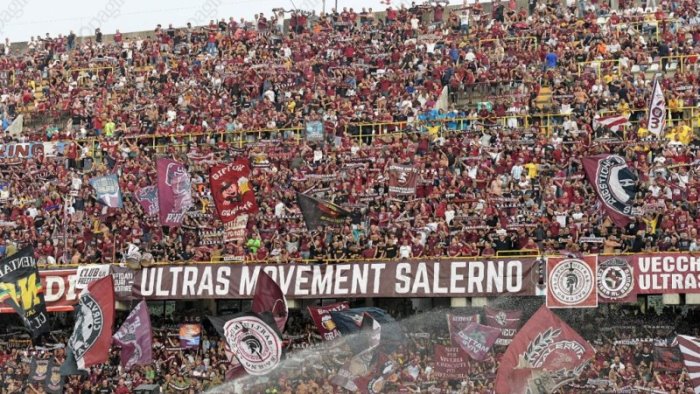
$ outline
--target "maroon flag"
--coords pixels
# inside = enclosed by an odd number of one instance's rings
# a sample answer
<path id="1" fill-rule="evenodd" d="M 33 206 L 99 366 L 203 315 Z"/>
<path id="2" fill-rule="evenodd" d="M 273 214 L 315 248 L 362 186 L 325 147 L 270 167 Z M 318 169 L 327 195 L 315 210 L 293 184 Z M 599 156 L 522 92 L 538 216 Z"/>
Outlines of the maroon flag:
<path id="1" fill-rule="evenodd" d="M 595 351 L 589 343 L 545 306 L 542 306 L 528 321 L 516 335 L 503 356 L 497 374 L 495 384 L 496 394 L 519 394 L 528 392 L 534 387 L 540 386 L 540 390 L 531 392 L 551 392 L 573 380 L 580 374 L 587 363 L 594 356 Z"/>
<path id="2" fill-rule="evenodd" d="M 154 186 L 147 186 L 137 190 L 135 193 L 135 197 L 142 207 L 146 215 L 149 216 L 158 214 L 159 210 L 158 199 L 158 189 Z"/>
<path id="3" fill-rule="evenodd" d="M 112 340 L 112 327 L 114 323 L 114 288 L 112 275 L 109 275 L 89 283 L 86 289 L 81 293 L 78 306 L 76 308 L 77 313 L 73 332 L 68 342 L 67 357 L 61 369 L 61 375 L 75 375 L 80 370 L 86 371 L 90 366 L 107 362 L 109 357 L 109 350 Z"/>
<path id="4" fill-rule="evenodd" d="M 454 334 L 451 338 L 453 344 L 458 346 L 472 358 L 477 361 L 482 361 L 486 356 L 500 335 L 502 330 L 476 323 L 469 323 L 466 328 Z"/>
<path id="5" fill-rule="evenodd" d="M 389 193 L 403 195 L 415 194 L 418 175 L 418 169 L 410 165 L 392 165 L 388 167 L 389 175 Z"/>
<path id="6" fill-rule="evenodd" d="M 492 327 L 500 329 L 501 332 L 499 337 L 494 344 L 496 345 L 506 346 L 510 344 L 521 325 L 522 312 L 519 310 L 502 310 L 490 307 L 485 307 L 485 324 Z"/>
<path id="7" fill-rule="evenodd" d="M 465 315 L 467 316 L 459 315 L 455 315 L 448 313 L 446 315 L 448 324 L 448 328 L 450 336 L 451 337 L 455 335 L 459 332 L 465 329 L 471 322 L 479 323 L 479 315 Z"/>
<path id="8" fill-rule="evenodd" d="M 114 343 L 121 347 L 120 362 L 121 366 L 129 371 L 134 365 L 147 365 L 153 362 L 152 351 L 152 335 L 150 317 L 146 301 L 145 300 L 138 303 L 135 309 L 133 309 L 118 331 L 113 336 Z"/>
<path id="9" fill-rule="evenodd" d="M 399 364 L 387 357 L 384 353 L 380 353 L 371 372 L 354 380 L 355 385 L 359 393 L 366 394 L 378 394 L 383 392 L 389 377 L 397 370 Z"/>
<path id="10" fill-rule="evenodd" d="M 459 347 L 448 347 L 440 345 L 435 345 L 434 352 L 434 357 L 435 377 L 442 380 L 461 380 L 468 379 L 469 369 L 468 361 L 464 358 L 466 357 Z"/>
<path id="11" fill-rule="evenodd" d="M 678 335 L 677 339 L 680 351 L 682 355 L 683 361 L 691 381 L 695 393 L 700 392 L 700 340 L 696 337 L 682 335 Z"/>
<path id="12" fill-rule="evenodd" d="M 180 226 L 184 218 L 185 212 L 192 206 L 193 202 L 191 192 L 191 182 L 190 177 L 184 165 L 170 159 L 161 158 L 157 160 L 158 183 L 158 192 L 159 214 L 160 221 L 163 226 L 175 227 Z"/>
<path id="13" fill-rule="evenodd" d="M 210 168 L 210 185 L 212 194 L 219 217 L 224 224 L 225 233 L 234 224 L 237 218 L 243 214 L 250 214 L 258 212 L 258 206 L 256 201 L 254 192 L 249 181 L 250 171 L 250 166 L 247 158 L 242 158 L 228 164 L 221 164 Z M 233 228 L 229 232 L 236 232 Z"/>
<path id="14" fill-rule="evenodd" d="M 602 154 L 582 159 L 586 177 L 595 190 L 605 210 L 618 227 L 624 227 L 633 220 L 633 204 L 637 191 L 637 177 L 627 165 L 623 157 L 611 154 Z"/>
<path id="15" fill-rule="evenodd" d="M 257 278 L 252 304 L 251 311 L 260 314 L 267 312 L 271 312 L 280 331 L 283 332 L 288 316 L 288 306 L 285 296 L 279 286 L 268 274 L 261 270 Z"/>
<path id="16" fill-rule="evenodd" d="M 324 341 L 332 340 L 341 336 L 341 334 L 333 320 L 330 312 L 340 311 L 349 309 L 349 306 L 348 302 L 342 302 L 329 305 L 317 307 L 311 306 L 307 308 L 312 319 L 319 333 L 320 333 Z"/>

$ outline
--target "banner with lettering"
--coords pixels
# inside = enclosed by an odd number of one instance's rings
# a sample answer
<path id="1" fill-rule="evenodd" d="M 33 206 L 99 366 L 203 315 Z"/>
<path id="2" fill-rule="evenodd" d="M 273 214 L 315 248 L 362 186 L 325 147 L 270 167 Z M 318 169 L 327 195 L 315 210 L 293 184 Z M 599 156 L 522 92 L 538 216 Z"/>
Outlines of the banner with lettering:
<path id="1" fill-rule="evenodd" d="M 479 361 L 483 361 L 500 335 L 500 330 L 496 328 L 491 327 L 472 322 L 468 324 L 466 328 L 456 333 L 451 338 L 453 344 L 458 346 L 474 360 Z"/>
<path id="2" fill-rule="evenodd" d="M 469 366 L 468 362 L 465 358 L 465 353 L 458 347 L 448 347 L 440 345 L 435 345 L 434 350 L 434 376 L 439 379 L 444 380 L 464 380 L 468 379 L 469 371 Z"/>
<path id="3" fill-rule="evenodd" d="M 180 226 L 184 218 L 185 212 L 193 205 L 193 201 L 191 193 L 191 180 L 186 168 L 183 164 L 170 159 L 162 158 L 157 160 L 159 216 L 160 222 L 163 226 L 175 227 Z"/>
<path id="4" fill-rule="evenodd" d="M 397 165 L 390 165 L 388 169 L 389 173 L 389 193 L 401 195 L 410 195 L 415 194 L 418 175 L 418 169 L 410 165 Z"/>
<path id="5" fill-rule="evenodd" d="M 81 290 L 87 288 L 90 283 L 94 281 L 102 278 L 110 274 L 110 264 L 89 264 L 87 265 L 79 265 L 77 269 L 77 276 L 75 286 L 76 289 Z"/>
<path id="6" fill-rule="evenodd" d="M 666 103 L 664 94 L 661 85 L 656 77 L 654 80 L 652 96 L 650 100 L 648 112 L 647 127 L 650 133 L 654 134 L 657 138 L 662 136 L 666 123 Z"/>
<path id="7" fill-rule="evenodd" d="M 280 285 L 283 293 L 290 298 L 324 298 L 353 296 L 358 297 L 429 297 L 519 295 L 534 295 L 538 278 L 534 269 L 536 258 L 525 258 L 504 257 L 485 260 L 394 261 L 381 261 L 320 265 L 297 264 L 235 265 L 206 264 L 173 266 L 169 265 L 149 267 L 135 272 L 132 297 L 159 300 L 188 299 L 251 299 L 259 271 L 263 270 Z"/>
<path id="8" fill-rule="evenodd" d="M 547 257 L 547 291 L 546 304 L 548 308 L 579 308 L 598 307 L 597 276 L 597 256 L 583 256 L 579 258 L 559 257 Z"/>
<path id="9" fill-rule="evenodd" d="M 606 212 L 618 227 L 623 228 L 633 220 L 633 204 L 637 191 L 637 176 L 627 165 L 626 159 L 618 155 L 608 154 L 602 154 L 583 158 L 582 161 L 587 179 L 596 192 Z"/>
<path id="10" fill-rule="evenodd" d="M 505 346 L 509 345 L 520 327 L 522 323 L 522 310 L 503 310 L 498 308 L 486 306 L 484 311 L 485 313 L 485 324 L 492 327 L 500 329 L 501 331 L 499 338 L 496 340 L 495 345 Z"/>
<path id="11" fill-rule="evenodd" d="M 241 238 L 236 234 L 236 230 L 245 229 L 247 222 L 247 215 L 244 222 L 238 218 L 245 214 L 252 214 L 258 212 L 258 207 L 254 192 L 249 181 L 250 173 L 250 165 L 247 158 L 241 158 L 231 163 L 218 165 L 211 167 L 209 177 L 212 195 L 220 219 L 224 225 L 224 240 L 228 241 L 234 238 Z M 227 231 L 227 227 L 232 227 L 237 224 L 237 229 L 231 229 Z"/>
<path id="12" fill-rule="evenodd" d="M 349 309 L 349 302 L 341 302 L 329 305 L 316 307 L 314 306 L 308 306 L 307 308 L 311 318 L 324 341 L 329 341 L 341 336 L 341 334 L 331 316 L 331 312 L 336 311 L 340 311 Z"/>
<path id="13" fill-rule="evenodd" d="M 26 247 L 12 255 L 0 260 L 0 301 L 6 301 L 20 316 L 34 338 L 42 334 L 49 331 L 49 325 L 44 293 L 32 247 Z"/>

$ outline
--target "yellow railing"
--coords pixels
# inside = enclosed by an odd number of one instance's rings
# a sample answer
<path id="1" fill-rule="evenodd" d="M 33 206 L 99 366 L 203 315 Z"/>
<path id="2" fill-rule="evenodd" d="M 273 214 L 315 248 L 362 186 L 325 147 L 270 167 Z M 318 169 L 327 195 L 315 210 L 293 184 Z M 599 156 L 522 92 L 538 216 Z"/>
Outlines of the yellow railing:
<path id="1" fill-rule="evenodd" d="M 578 63 L 578 75 L 580 76 L 585 68 L 592 68 L 596 71 L 596 75 L 599 79 L 603 75 L 603 71 L 611 69 L 615 72 L 618 77 L 621 75 L 620 61 L 617 58 L 612 60 L 598 60 Z"/>

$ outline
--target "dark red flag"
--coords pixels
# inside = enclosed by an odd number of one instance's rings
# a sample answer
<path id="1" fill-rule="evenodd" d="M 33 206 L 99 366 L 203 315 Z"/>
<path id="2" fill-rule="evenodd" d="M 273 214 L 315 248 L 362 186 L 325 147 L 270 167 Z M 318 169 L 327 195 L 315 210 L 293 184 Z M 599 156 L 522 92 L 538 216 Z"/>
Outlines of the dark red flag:
<path id="1" fill-rule="evenodd" d="M 490 307 L 485 307 L 485 324 L 492 327 L 500 329 L 501 333 L 495 344 L 496 345 L 506 346 L 510 344 L 521 325 L 522 315 L 522 311 L 518 310 L 502 310 Z"/>
<path id="2" fill-rule="evenodd" d="M 529 320 L 515 337 L 503 356 L 496 376 L 495 389 L 498 394 L 519 394 L 524 393 L 535 384 L 541 385 L 545 392 L 551 392 L 576 378 L 581 372 L 586 364 L 595 354 L 593 347 L 574 330 L 543 305 Z"/>
<path id="3" fill-rule="evenodd" d="M 245 238 L 245 231 L 247 224 L 247 214 L 258 213 L 258 206 L 249 180 L 250 172 L 250 166 L 247 158 L 242 158 L 228 164 L 221 164 L 210 168 L 210 185 L 211 191 L 219 217 L 224 225 L 224 241 L 240 240 Z"/>
<path id="4" fill-rule="evenodd" d="M 332 318 L 330 312 L 335 311 L 340 311 L 349 309 L 348 301 L 319 307 L 309 306 L 308 309 L 310 315 L 319 333 L 322 336 L 323 340 L 332 340 L 341 336 L 341 334 Z"/>
<path id="5" fill-rule="evenodd" d="M 280 331 L 283 332 L 288 316 L 288 306 L 285 296 L 279 286 L 268 274 L 261 270 L 259 273 L 254 291 L 254 295 L 251 310 L 256 313 L 261 314 L 265 312 L 271 312 Z"/>
<path id="6" fill-rule="evenodd" d="M 80 370 L 86 371 L 90 366 L 107 362 L 112 341 L 114 318 L 114 288 L 112 275 L 109 275 L 88 284 L 87 288 L 81 293 L 78 306 L 76 308 L 77 314 L 73 333 L 68 341 L 67 358 L 61 369 L 61 375 L 75 375 Z"/>
<path id="7" fill-rule="evenodd" d="M 627 165 L 623 157 L 611 154 L 602 154 L 582 159 L 586 177 L 596 192 L 605 210 L 618 227 L 623 228 L 633 220 L 633 204 L 637 191 L 637 177 Z"/>

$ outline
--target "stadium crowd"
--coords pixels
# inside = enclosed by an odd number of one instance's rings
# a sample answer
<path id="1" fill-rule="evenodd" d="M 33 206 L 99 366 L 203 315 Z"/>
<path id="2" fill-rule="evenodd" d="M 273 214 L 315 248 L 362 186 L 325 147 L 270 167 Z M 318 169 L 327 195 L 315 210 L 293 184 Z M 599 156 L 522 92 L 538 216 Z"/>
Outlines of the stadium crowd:
<path id="1" fill-rule="evenodd" d="M 235 259 L 288 261 L 301 259 L 388 258 L 489 255 L 505 250 L 604 252 L 698 250 L 697 126 L 698 70 L 696 62 L 700 46 L 697 10 L 693 1 L 669 1 L 651 10 L 630 6 L 622 11 L 610 11 L 604 4 L 584 2 L 582 7 L 540 2 L 529 10 L 498 2 L 488 14 L 480 5 L 446 10 L 441 3 L 387 9 L 384 17 L 348 9 L 323 16 L 292 12 L 289 29 L 260 14 L 256 23 L 212 21 L 208 27 L 159 28 L 145 37 L 127 38 L 117 33 L 109 43 L 100 34 L 80 41 L 73 35 L 32 39 L 22 52 L 10 46 L 0 58 L 1 107 L 5 129 L 22 113 L 28 117 L 22 135 L 4 135 L 5 148 L 14 142 L 60 141 L 57 157 L 12 158 L 7 149 L 3 163 L 2 253 L 32 243 L 42 263 L 117 261 L 132 243 L 147 260 L 167 261 Z M 208 167 L 241 156 L 250 157 L 254 168 L 251 179 L 261 211 L 248 221 L 247 241 L 223 244 L 213 235 L 221 228 L 208 189 Z M 626 229 L 616 228 L 600 210 L 593 191 L 584 178 L 580 158 L 598 152 L 614 152 L 623 155 L 640 180 L 635 202 L 637 217 Z M 160 228 L 157 218 L 145 216 L 132 194 L 139 188 L 156 183 L 155 158 L 167 156 L 188 164 L 196 203 L 180 228 Z M 306 232 L 294 192 L 305 191 L 354 211 L 353 218 L 340 228 Z M 670 113 L 664 138 L 650 136 L 644 121 L 654 73 L 660 74 Z M 394 198 L 387 191 L 386 168 L 393 163 L 412 163 L 421 173 L 415 197 Z M 116 172 L 125 201 L 124 209 L 107 208 L 96 201 L 88 179 Z M 595 119 L 612 114 L 629 115 L 634 124 L 615 130 L 597 126 Z M 303 139 L 306 123 L 322 121 L 326 139 L 314 143 Z M 542 101 L 542 88 L 551 90 L 551 99 Z"/>
<path id="2" fill-rule="evenodd" d="M 596 356 L 577 380 L 567 385 L 560 393 L 641 392 L 692 393 L 692 386 L 679 360 L 666 355 L 676 333 L 698 334 L 696 313 L 691 310 L 686 313 L 667 307 L 659 314 L 653 310 L 643 313 L 636 306 L 616 311 L 614 322 L 600 310 L 591 311 L 571 310 L 562 314 L 571 325 L 576 324 L 582 334 L 596 349 Z M 113 347 L 109 363 L 93 368 L 87 376 L 71 376 L 65 382 L 65 393 L 111 393 L 128 394 L 141 384 L 159 384 L 166 393 L 199 393 L 223 384 L 231 367 L 222 341 L 206 323 L 200 348 L 184 350 L 168 346 L 168 332 L 177 331 L 178 321 L 202 322 L 198 316 L 177 316 L 154 318 L 154 364 L 125 370 L 119 366 L 119 350 Z M 496 346 L 483 362 L 474 361 L 463 355 L 469 366 L 461 379 L 440 377 L 438 373 L 433 353 L 436 345 L 450 346 L 444 309 L 416 314 L 412 312 L 399 322 L 404 338 L 398 347 L 380 346 L 378 351 L 397 363 L 398 367 L 384 379 L 383 392 L 475 393 L 484 394 L 492 393 L 496 371 L 506 346 Z M 337 393 L 346 392 L 330 382 L 348 357 L 347 350 L 321 341 L 309 317 L 296 311 L 288 324 L 285 336 L 286 359 L 275 373 L 262 379 L 243 378 L 236 387 L 236 392 L 257 393 Z M 30 359 L 54 358 L 59 364 L 65 357 L 63 348 L 53 346 L 50 342 L 63 343 L 71 329 L 55 330 L 47 342 L 36 347 L 21 340 L 5 338 L 0 345 L 0 390 L 5 393 L 43 393 L 42 384 L 32 384 L 30 378 Z M 223 392 L 234 392 L 231 386 Z M 326 349 L 322 351 L 307 351 L 310 349 Z"/>
<path id="3" fill-rule="evenodd" d="M 669 1 L 652 10 L 628 6 L 613 12 L 604 4 L 585 2 L 571 7 L 555 2 L 540 2 L 529 10 L 498 2 L 488 14 L 480 4 L 447 10 L 439 3 L 387 9 L 383 18 L 347 9 L 322 16 L 293 12 L 287 28 L 280 23 L 283 14 L 268 19 L 261 13 L 255 22 L 213 21 L 207 27 L 157 28 L 145 37 L 124 37 L 118 32 L 109 43 L 100 34 L 80 41 L 73 35 L 32 39 L 24 51 L 7 48 L 0 60 L 3 123 L 6 127 L 21 113 L 32 119 L 19 137 L 6 134 L 3 142 L 62 141 L 57 158 L 3 159 L 2 252 L 32 242 L 43 262 L 115 261 L 130 244 L 137 245 L 149 261 L 216 260 L 226 256 L 256 260 L 429 257 L 490 255 L 503 250 L 610 252 L 653 250 L 698 250 L 697 176 L 698 68 L 696 64 L 700 43 L 697 9 L 694 1 Z M 212 236 L 220 227 L 210 196 L 207 176 L 210 165 L 243 155 L 252 159 L 254 169 L 251 179 L 261 210 L 249 222 L 247 241 L 223 245 Z M 636 196 L 637 220 L 620 230 L 599 210 L 592 190 L 582 175 L 581 157 L 598 152 L 616 152 L 624 156 L 640 180 Z M 156 218 L 146 217 L 132 195 L 137 189 L 155 183 L 155 158 L 167 156 L 187 163 L 197 201 L 181 228 L 160 228 Z M 344 227 L 307 233 L 295 199 L 295 191 L 305 191 L 356 211 Z M 644 121 L 654 73 L 661 75 L 670 114 L 664 138 L 651 139 Z M 420 184 L 414 198 L 394 198 L 387 193 L 386 167 L 395 163 L 411 163 L 420 170 Z M 116 172 L 126 201 L 123 209 L 107 208 L 95 201 L 89 178 Z M 612 114 L 631 115 L 632 125 L 616 131 L 596 126 L 595 118 Z M 302 131 L 307 122 L 322 121 L 326 138 L 320 142 L 305 142 Z M 551 90 L 551 99 L 539 102 L 542 88 Z"/>

